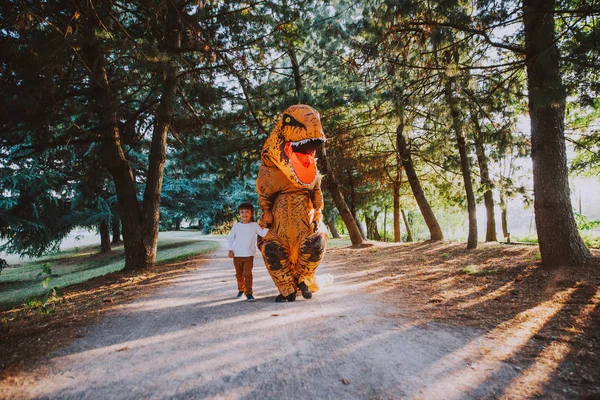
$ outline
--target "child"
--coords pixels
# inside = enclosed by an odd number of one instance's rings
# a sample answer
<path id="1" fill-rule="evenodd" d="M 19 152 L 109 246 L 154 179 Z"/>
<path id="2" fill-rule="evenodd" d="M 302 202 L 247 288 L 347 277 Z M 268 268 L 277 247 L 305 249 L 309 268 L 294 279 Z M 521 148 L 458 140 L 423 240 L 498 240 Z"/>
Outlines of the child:
<path id="1" fill-rule="evenodd" d="M 251 302 L 255 301 L 252 290 L 252 283 L 253 279 L 252 272 L 254 255 L 257 249 L 257 234 L 264 238 L 268 232 L 269 228 L 262 228 L 255 222 L 253 222 L 254 210 L 254 206 L 250 203 L 244 202 L 238 208 L 241 221 L 234 224 L 229 235 L 228 244 L 228 256 L 233 259 L 238 287 L 237 299 L 245 293 L 248 301 Z"/>

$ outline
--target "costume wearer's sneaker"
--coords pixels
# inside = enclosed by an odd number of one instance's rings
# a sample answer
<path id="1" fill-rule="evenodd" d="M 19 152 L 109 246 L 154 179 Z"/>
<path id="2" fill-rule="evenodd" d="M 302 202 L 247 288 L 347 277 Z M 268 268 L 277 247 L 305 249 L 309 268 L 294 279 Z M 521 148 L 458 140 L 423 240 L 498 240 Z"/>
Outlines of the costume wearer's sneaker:
<path id="1" fill-rule="evenodd" d="M 244 293 L 243 291 L 239 291 L 236 297 L 238 298 L 242 297 Z"/>
<path id="2" fill-rule="evenodd" d="M 296 300 L 296 292 L 293 292 L 293 293 L 287 296 L 286 298 L 288 302 L 292 302 Z"/>
<path id="3" fill-rule="evenodd" d="M 275 298 L 275 302 L 279 303 L 286 302 L 287 302 L 287 301 L 286 297 L 281 294 L 280 294 Z"/>
<path id="4" fill-rule="evenodd" d="M 301 282 L 298 286 L 300 288 L 302 295 L 305 299 L 309 299 L 312 298 L 312 293 L 310 289 L 306 284 L 305 282 Z"/>
<path id="5" fill-rule="evenodd" d="M 256 300 L 253 295 L 247 295 L 247 300 L 248 302 L 252 302 L 256 301 Z"/>

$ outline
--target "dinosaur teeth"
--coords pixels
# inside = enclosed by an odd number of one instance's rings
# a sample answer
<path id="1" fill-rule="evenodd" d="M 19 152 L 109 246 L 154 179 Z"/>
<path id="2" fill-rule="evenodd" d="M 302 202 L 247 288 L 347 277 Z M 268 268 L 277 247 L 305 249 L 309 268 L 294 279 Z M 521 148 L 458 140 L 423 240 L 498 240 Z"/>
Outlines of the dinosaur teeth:
<path id="1" fill-rule="evenodd" d="M 299 146 L 303 144 L 307 143 L 315 139 L 305 139 L 303 140 L 298 141 L 294 142 L 291 142 L 291 145 L 294 146 Z"/>
<path id="2" fill-rule="evenodd" d="M 307 144 L 311 144 L 315 145 L 315 148 L 320 146 L 325 141 L 322 139 L 314 138 L 310 138 L 308 139 L 304 139 L 299 141 L 291 142 L 290 143 L 291 146 L 295 149 L 299 147 Z"/>

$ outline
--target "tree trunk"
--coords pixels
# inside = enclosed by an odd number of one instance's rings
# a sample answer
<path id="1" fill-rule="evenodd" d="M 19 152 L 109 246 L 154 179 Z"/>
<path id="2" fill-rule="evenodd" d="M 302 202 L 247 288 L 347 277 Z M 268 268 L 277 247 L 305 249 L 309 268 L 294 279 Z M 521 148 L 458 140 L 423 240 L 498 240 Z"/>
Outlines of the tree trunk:
<path id="1" fill-rule="evenodd" d="M 383 241 L 386 242 L 387 242 L 387 210 L 388 206 L 385 206 L 384 211 L 384 222 L 383 226 L 384 228 Z"/>
<path id="2" fill-rule="evenodd" d="M 90 76 L 89 84 L 94 94 L 93 102 L 98 118 L 98 132 L 103 138 L 100 149 L 102 162 L 114 179 L 121 218 L 125 251 L 125 269 L 145 268 L 151 265 L 146 254 L 142 237 L 141 213 L 137 199 L 137 193 L 133 172 L 122 148 L 115 106 L 117 102 L 112 96 L 106 70 L 106 61 L 102 43 L 97 38 L 95 34 L 96 29 L 102 29 L 95 12 L 91 12 L 86 16 L 89 22 L 87 42 L 84 51 Z"/>
<path id="3" fill-rule="evenodd" d="M 361 222 L 356 213 L 355 215 L 355 219 L 356 219 L 358 225 L 359 231 L 363 239 L 363 240 L 367 240 L 368 237 L 365 231 L 366 224 L 366 220 L 364 226 Z"/>
<path id="4" fill-rule="evenodd" d="M 510 234 L 508 230 L 507 217 L 507 210 L 506 197 L 502 190 L 501 192 L 500 190 L 500 198 L 501 218 L 501 222 L 503 234 L 504 239 L 505 238 L 506 242 L 510 243 Z"/>
<path id="5" fill-rule="evenodd" d="M 302 77 L 300 71 L 300 67 L 297 58 L 295 50 L 291 42 L 288 46 L 288 55 L 289 55 L 292 67 L 292 71 L 294 79 L 296 103 L 303 103 L 305 100 L 305 94 L 303 88 L 303 84 Z"/>
<path id="6" fill-rule="evenodd" d="M 486 242 L 492 242 L 497 241 L 493 194 L 492 190 L 493 186 L 489 173 L 488 162 L 482 138 L 482 134 L 479 121 L 476 114 L 471 113 L 476 132 L 475 135 L 475 147 L 478 164 L 480 172 L 482 186 L 484 189 L 484 202 L 486 209 Z"/>
<path id="7" fill-rule="evenodd" d="M 472 183 L 471 178 L 470 169 L 465 138 L 457 130 L 457 144 L 461 160 L 461 166 L 467 200 L 469 227 L 467 245 L 467 249 L 473 249 L 477 247 L 478 243 L 477 221 L 476 216 L 476 205 Z"/>
<path id="8" fill-rule="evenodd" d="M 562 83 L 559 67 L 559 54 L 555 40 L 554 19 L 555 0 L 523 0 L 523 16 L 525 31 L 526 61 L 528 88 L 529 111 L 531 122 L 531 137 L 534 185 L 534 199 L 535 219 L 542 262 L 545 266 L 579 265 L 591 257 L 580 236 L 575 223 L 570 199 L 564 125 L 566 95 Z"/>
<path id="9" fill-rule="evenodd" d="M 116 245 L 121 243 L 120 234 L 120 221 L 119 217 L 113 216 L 112 223 L 112 244 Z"/>
<path id="10" fill-rule="evenodd" d="M 368 239 L 380 241 L 381 237 L 378 231 L 377 224 L 377 220 L 379 212 L 375 211 L 374 211 L 372 217 L 367 214 L 367 212 L 364 212 L 365 222 L 366 220 L 367 233 L 367 237 Z"/>
<path id="11" fill-rule="evenodd" d="M 356 195 L 354 187 L 354 181 L 352 176 L 352 172 L 350 169 L 346 169 L 346 173 L 348 177 L 349 189 L 349 200 L 350 200 L 349 204 L 350 210 L 353 216 L 357 223 L 358 228 L 363 240 L 367 240 L 369 235 L 365 232 L 365 228 L 367 223 L 365 219 L 365 226 L 362 225 L 358 215 L 358 211 L 356 208 Z"/>
<path id="12" fill-rule="evenodd" d="M 340 236 L 336 228 L 335 223 L 332 219 L 327 218 L 326 217 L 325 222 L 329 229 L 333 238 L 340 238 Z"/>
<path id="13" fill-rule="evenodd" d="M 368 239 L 373 240 L 372 221 L 370 217 L 364 212 L 363 214 L 365 219 L 367 240 Z"/>
<path id="14" fill-rule="evenodd" d="M 323 172 L 325 183 L 333 199 L 337 209 L 342 219 L 348 230 L 352 245 L 356 247 L 361 246 L 364 241 L 358 226 L 357 221 L 349 209 L 347 204 L 344 199 L 340 186 L 335 177 L 327 156 L 325 146 L 318 150 L 321 169 Z M 289 43 L 288 48 L 288 52 L 292 65 L 292 70 L 294 77 L 296 102 L 299 103 L 304 98 L 303 87 L 299 64 L 297 60 L 293 46 Z"/>
<path id="15" fill-rule="evenodd" d="M 104 30 L 103 24 L 98 19 L 103 15 L 108 15 L 108 10 L 102 7 L 100 13 L 95 9 L 86 16 L 90 23 L 86 53 L 91 80 L 90 84 L 95 94 L 95 104 L 99 120 L 100 131 L 104 138 L 101 149 L 103 162 L 114 179 L 115 183 L 122 226 L 125 251 L 125 269 L 149 268 L 155 263 L 159 220 L 159 205 L 166 151 L 166 139 L 172 113 L 171 107 L 176 91 L 175 79 L 177 72 L 175 64 L 167 60 L 163 65 L 164 73 L 163 92 L 153 133 L 150 151 L 148 172 L 142 210 L 138 204 L 136 187 L 132 169 L 123 151 L 115 106 L 117 102 L 112 96 L 106 70 L 106 59 L 102 45 L 96 37 L 95 30 Z M 170 1 L 167 10 L 167 31 L 165 47 L 171 52 L 180 48 L 179 12 Z"/>
<path id="16" fill-rule="evenodd" d="M 101 240 L 101 248 L 100 252 L 103 253 L 110 252 L 111 250 L 111 242 L 109 225 L 107 221 L 103 220 L 101 223 L 99 228 Z"/>
<path id="17" fill-rule="evenodd" d="M 324 177 L 325 183 L 333 199 L 335 205 L 347 229 L 353 246 L 359 246 L 363 244 L 363 239 L 357 224 L 357 222 L 350 211 L 345 201 L 339 185 L 334 175 L 324 147 L 319 150 L 319 158 Z"/>
<path id="18" fill-rule="evenodd" d="M 430 232 L 430 240 L 434 241 L 443 240 L 443 233 L 427 200 L 413 165 L 412 158 L 406 139 L 403 134 L 404 125 L 402 121 L 398 127 L 396 133 L 397 148 L 402 159 L 402 163 L 414 196 L 417 203 Z"/>
<path id="19" fill-rule="evenodd" d="M 373 225 L 372 229 L 373 235 L 375 240 L 380 241 L 381 241 L 381 236 L 378 230 L 377 222 L 378 216 L 380 212 L 378 211 L 376 212 L 374 212 Z"/>
<path id="20" fill-rule="evenodd" d="M 144 199 L 142 216 L 143 222 L 144 244 L 149 264 L 155 264 L 159 229 L 160 207 L 160 198 L 162 187 L 164 167 L 166 160 L 166 143 L 173 113 L 172 109 L 177 89 L 176 82 L 178 72 L 176 63 L 171 60 L 167 60 L 162 64 L 164 78 L 162 95 L 152 138 Z M 181 46 L 180 21 L 180 12 L 172 2 L 167 2 L 167 32 L 164 45 L 167 51 L 173 55 L 177 53 Z"/>
<path id="21" fill-rule="evenodd" d="M 175 229 L 176 231 L 180 231 L 181 229 L 181 225 L 182 219 L 180 218 L 176 218 L 175 221 Z"/>
<path id="22" fill-rule="evenodd" d="M 394 234 L 394 242 L 401 242 L 401 237 L 400 214 L 400 181 L 395 181 L 393 187 L 393 208 L 394 206 L 393 212 Z"/>
<path id="23" fill-rule="evenodd" d="M 453 79 L 448 79 L 445 85 L 445 97 L 450 109 L 452 121 L 452 127 L 455 132 L 457 145 L 459 151 L 461 166 L 467 201 L 468 215 L 469 225 L 468 232 L 467 249 L 473 249 L 477 247 L 478 242 L 476 213 L 476 205 L 471 176 L 466 141 L 463 135 L 461 118 L 459 109 L 453 94 Z"/>
<path id="24" fill-rule="evenodd" d="M 405 213 L 404 209 L 401 209 L 401 213 L 403 218 L 407 233 L 407 242 L 413 242 L 412 232 L 409 225 L 407 217 Z"/>

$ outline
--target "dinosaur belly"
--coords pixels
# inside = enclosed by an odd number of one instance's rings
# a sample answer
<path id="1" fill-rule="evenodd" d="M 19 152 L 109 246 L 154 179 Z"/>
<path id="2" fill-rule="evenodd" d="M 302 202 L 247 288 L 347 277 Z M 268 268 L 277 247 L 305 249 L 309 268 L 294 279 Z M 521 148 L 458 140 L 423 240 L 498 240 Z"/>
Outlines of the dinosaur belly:
<path id="1" fill-rule="evenodd" d="M 274 233 L 279 237 L 289 250 L 290 262 L 294 265 L 298 259 L 300 243 L 311 233 L 311 223 L 313 211 L 308 193 L 296 192 L 291 193 L 281 194 L 275 199 L 272 210 L 274 223 L 273 226 Z"/>

